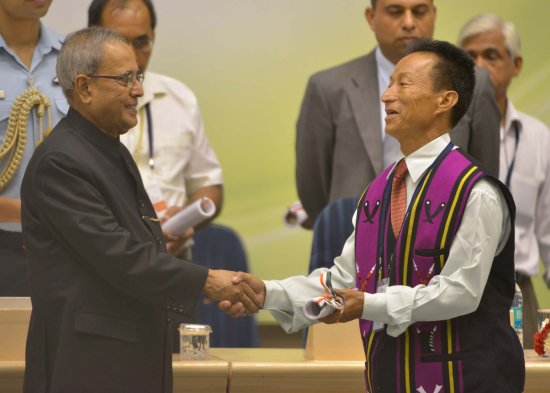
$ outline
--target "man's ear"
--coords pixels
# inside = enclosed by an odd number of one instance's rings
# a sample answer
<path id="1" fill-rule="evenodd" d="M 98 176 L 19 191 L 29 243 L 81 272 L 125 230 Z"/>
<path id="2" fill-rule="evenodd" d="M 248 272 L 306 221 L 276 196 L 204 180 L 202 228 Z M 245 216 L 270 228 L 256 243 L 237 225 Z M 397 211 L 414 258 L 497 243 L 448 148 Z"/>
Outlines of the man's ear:
<path id="1" fill-rule="evenodd" d="M 76 78 L 75 81 L 74 94 L 79 97 L 80 101 L 85 104 L 90 104 L 92 100 L 91 83 L 91 78 L 83 74 L 79 74 Z"/>
<path id="2" fill-rule="evenodd" d="M 458 100 L 458 93 L 453 90 L 443 90 L 437 98 L 437 103 L 436 114 L 448 111 L 451 111 L 453 107 L 457 104 Z"/>
<path id="3" fill-rule="evenodd" d="M 522 56 L 517 56 L 514 60 L 513 64 L 514 66 L 514 72 L 513 76 L 515 77 L 516 76 L 521 72 L 523 64 L 523 60 Z"/>
<path id="4" fill-rule="evenodd" d="M 373 30 L 374 20 L 374 14 L 375 10 L 369 6 L 365 10 L 365 17 L 371 29 L 372 30 Z"/>

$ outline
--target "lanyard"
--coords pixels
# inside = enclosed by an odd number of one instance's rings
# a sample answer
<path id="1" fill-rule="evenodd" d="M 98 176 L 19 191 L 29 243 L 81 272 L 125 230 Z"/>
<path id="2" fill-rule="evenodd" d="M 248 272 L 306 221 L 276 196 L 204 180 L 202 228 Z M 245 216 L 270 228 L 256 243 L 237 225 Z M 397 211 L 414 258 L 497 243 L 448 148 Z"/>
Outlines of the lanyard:
<path id="1" fill-rule="evenodd" d="M 510 189 L 510 186 L 511 178 L 514 167 L 519 141 L 519 129 L 518 122 L 514 120 L 513 125 L 514 126 L 515 142 L 514 153 L 506 175 L 505 184 L 508 189 Z M 506 149 L 506 145 L 504 148 Z"/>
<path id="2" fill-rule="evenodd" d="M 154 169 L 154 155 L 153 134 L 153 126 L 151 113 L 150 108 L 150 103 L 145 104 L 145 109 L 147 121 L 147 125 L 149 148 L 149 165 L 151 169 Z"/>
<path id="3" fill-rule="evenodd" d="M 134 157 L 138 157 L 138 155 L 141 149 L 142 143 L 144 120 L 143 112 L 145 112 L 145 116 L 147 120 L 148 146 L 148 155 L 149 159 L 148 162 L 151 170 L 154 170 L 154 154 L 153 133 L 153 129 L 152 118 L 150 110 L 150 105 L 148 102 L 143 108 L 144 110 L 140 111 L 140 123 L 138 139 L 134 151 Z"/>

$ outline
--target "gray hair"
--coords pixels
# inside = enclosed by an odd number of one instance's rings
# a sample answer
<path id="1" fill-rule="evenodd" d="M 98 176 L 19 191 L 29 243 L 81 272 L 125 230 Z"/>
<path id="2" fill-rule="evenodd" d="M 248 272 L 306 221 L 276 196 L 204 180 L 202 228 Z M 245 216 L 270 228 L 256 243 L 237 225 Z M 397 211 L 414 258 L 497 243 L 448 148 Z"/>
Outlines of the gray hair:
<path id="1" fill-rule="evenodd" d="M 75 79 L 80 74 L 86 75 L 95 73 L 99 68 L 102 63 L 104 45 L 109 42 L 121 42 L 130 45 L 127 39 L 115 31 L 100 27 L 89 27 L 77 31 L 69 35 L 65 41 L 58 57 L 56 69 L 58 79 L 63 92 L 67 98 L 72 98 Z"/>
<path id="2" fill-rule="evenodd" d="M 504 36 L 506 50 L 510 56 L 512 62 L 514 62 L 517 57 L 521 55 L 521 46 L 520 39 L 515 26 L 512 22 L 503 20 L 501 17 L 493 14 L 479 14 L 468 21 L 461 29 L 458 36 L 458 46 L 463 47 L 465 41 L 473 36 L 484 33 L 491 32 L 496 30 L 501 32 Z"/>

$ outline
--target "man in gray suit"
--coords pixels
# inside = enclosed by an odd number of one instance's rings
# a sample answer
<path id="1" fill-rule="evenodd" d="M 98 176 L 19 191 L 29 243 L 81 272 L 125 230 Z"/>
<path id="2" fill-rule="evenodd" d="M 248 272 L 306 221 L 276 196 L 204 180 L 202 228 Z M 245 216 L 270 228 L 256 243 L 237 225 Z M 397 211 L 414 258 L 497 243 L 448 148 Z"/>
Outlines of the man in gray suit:
<path id="1" fill-rule="evenodd" d="M 395 65 L 403 56 L 408 43 L 420 37 L 432 37 L 436 16 L 436 8 L 432 0 L 371 0 L 371 6 L 366 9 L 365 16 L 378 42 L 378 46 L 367 55 L 327 70 L 315 74 L 309 80 L 297 125 L 296 156 L 296 175 L 298 195 L 309 217 L 306 227 L 311 227 L 322 209 L 331 202 L 340 198 L 359 197 L 367 185 L 385 168 L 394 162 L 400 149 L 394 138 L 384 134 L 384 109 L 379 97 L 389 83 L 389 77 Z M 499 150 L 499 128 L 500 114 L 495 102 L 492 86 L 488 74 L 478 69 L 476 73 L 476 87 L 470 109 L 451 133 L 452 140 L 478 160 L 493 174 L 498 174 Z"/>

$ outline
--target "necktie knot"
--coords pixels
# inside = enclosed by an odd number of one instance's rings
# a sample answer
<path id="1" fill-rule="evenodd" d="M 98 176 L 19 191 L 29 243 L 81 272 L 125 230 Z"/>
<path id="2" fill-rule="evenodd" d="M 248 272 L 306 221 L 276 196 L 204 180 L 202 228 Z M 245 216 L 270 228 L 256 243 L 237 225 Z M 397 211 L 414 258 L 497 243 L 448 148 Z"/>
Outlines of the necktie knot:
<path id="1" fill-rule="evenodd" d="M 408 170 L 405 159 L 404 158 L 398 162 L 394 171 L 394 177 L 401 180 L 405 177 L 408 172 Z"/>

